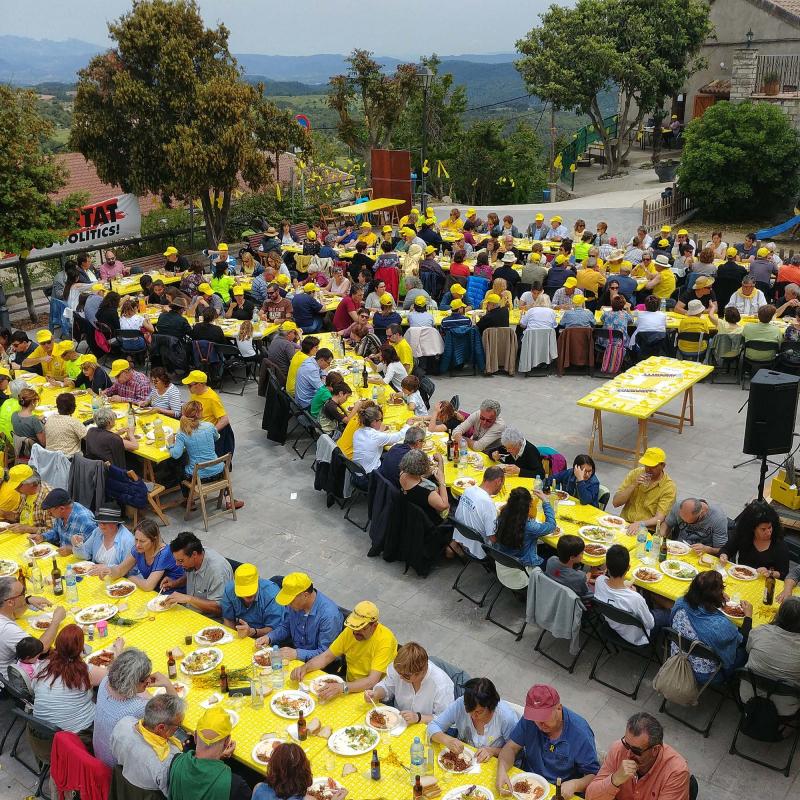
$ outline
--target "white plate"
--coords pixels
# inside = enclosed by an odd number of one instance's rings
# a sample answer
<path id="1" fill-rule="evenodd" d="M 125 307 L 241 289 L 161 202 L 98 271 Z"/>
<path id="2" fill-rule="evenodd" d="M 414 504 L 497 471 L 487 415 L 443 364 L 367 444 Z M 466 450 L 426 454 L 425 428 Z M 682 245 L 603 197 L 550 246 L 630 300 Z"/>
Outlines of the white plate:
<path id="1" fill-rule="evenodd" d="M 397 709 L 383 705 L 379 705 L 376 709 L 372 707 L 366 712 L 365 723 L 368 727 L 378 732 L 389 732 L 395 729 L 404 721 Z M 387 721 L 394 723 L 387 727 L 378 727 L 370 722 L 370 717 L 376 710 L 382 712 L 387 715 Z"/>
<path id="2" fill-rule="evenodd" d="M 744 619 L 744 615 L 740 616 L 731 615 L 724 610 L 727 604 L 723 604 L 720 608 L 720 611 L 727 617 L 733 621 L 741 621 Z M 742 607 L 739 605 L 740 609 Z"/>
<path id="3" fill-rule="evenodd" d="M 587 525 L 580 528 L 578 532 L 580 536 L 589 541 L 607 545 L 612 544 L 616 535 L 615 531 L 609 529 L 599 525 Z M 602 535 L 598 533 L 598 529 L 602 529 L 604 532 Z"/>
<path id="4" fill-rule="evenodd" d="M 488 788 L 482 785 L 475 784 L 469 785 L 470 784 L 453 788 L 444 795 L 442 800 L 472 800 L 494 800 L 494 795 Z M 464 795 L 471 786 L 474 786 L 474 791 L 468 795 Z"/>
<path id="5" fill-rule="evenodd" d="M 471 488 L 477 485 L 477 484 L 474 478 L 457 478 L 453 483 L 454 487 L 461 489 Z"/>
<path id="6" fill-rule="evenodd" d="M 252 760 L 259 764 L 266 766 L 268 764 L 269 758 L 263 758 L 259 757 L 259 750 L 264 750 L 271 755 L 272 750 L 274 747 L 273 743 L 277 743 L 280 744 L 285 743 L 285 740 L 275 736 L 268 736 L 268 737 L 257 742 L 251 753 Z"/>
<path id="7" fill-rule="evenodd" d="M 108 668 L 113 661 L 113 657 L 109 663 L 104 665 L 100 664 L 95 664 L 89 660 L 101 653 L 106 652 L 113 654 L 113 649 L 109 646 L 107 647 L 101 647 L 95 650 L 91 653 L 84 657 L 84 661 L 91 666 L 95 666 L 99 668 Z"/>
<path id="8" fill-rule="evenodd" d="M 326 776 L 312 778 L 312 785 L 309 790 L 322 785 L 327 787 L 330 780 L 335 785 L 335 789 L 339 789 L 343 788 L 343 785 L 334 779 Z M 323 797 L 327 798 L 332 796 L 331 791 L 323 793 Z M 306 797 L 315 797 L 307 793 Z"/>
<path id="9" fill-rule="evenodd" d="M 475 751 L 465 746 L 462 755 L 465 760 L 469 759 L 471 765 L 464 770 L 455 770 L 443 764 L 442 761 L 443 756 L 450 751 L 446 749 L 442 749 L 439 754 L 437 760 L 440 767 L 445 771 L 454 774 L 466 774 L 475 765 Z"/>
<path id="10" fill-rule="evenodd" d="M 301 691 L 290 690 L 279 692 L 273 696 L 270 702 L 270 709 L 277 715 L 286 719 L 296 720 L 299 716 L 299 712 L 288 712 L 279 707 L 279 703 L 282 698 L 294 700 L 304 700 L 304 705 L 303 709 L 304 716 L 308 717 L 313 711 L 315 707 L 315 701 L 308 693 Z"/>
<path id="11" fill-rule="evenodd" d="M 756 570 L 746 565 L 730 565 L 727 569 L 728 575 L 736 580 L 745 581 L 752 581 L 758 579 L 759 576 Z M 734 574 L 735 569 L 746 571 L 747 574 L 743 576 Z"/>
<path id="12" fill-rule="evenodd" d="M 698 571 L 696 567 L 686 562 L 675 559 L 668 559 L 665 561 L 660 563 L 659 566 L 660 570 L 666 575 L 674 579 L 689 582 L 697 575 Z M 692 571 L 692 575 L 689 577 L 679 577 L 669 565 L 680 565 L 675 568 L 678 569 L 684 569 Z"/>
<path id="13" fill-rule="evenodd" d="M 24 559 L 39 559 L 51 557 L 57 554 L 57 549 L 49 543 L 45 542 L 29 547 L 23 554 Z M 44 548 L 48 548 L 45 553 Z M 36 552 L 40 553 L 37 556 Z"/>
<path id="14" fill-rule="evenodd" d="M 158 595 L 147 602 L 147 609 L 155 613 L 163 612 L 169 610 L 170 606 L 163 606 L 163 604 L 166 599 L 167 595 Z"/>
<path id="15" fill-rule="evenodd" d="M 71 565 L 74 574 L 78 577 L 84 577 L 87 573 L 88 570 L 95 566 L 94 562 L 88 561 L 80 561 Z"/>
<path id="16" fill-rule="evenodd" d="M 328 741 L 328 746 L 331 751 L 339 755 L 346 756 L 355 756 L 364 754 L 369 752 L 376 747 L 380 740 L 380 736 L 377 731 L 364 725 L 357 724 L 344 727 L 334 731 Z M 349 742 L 346 730 L 357 729 L 364 732 L 368 735 L 368 739 L 363 744 L 351 745 Z"/>
<path id="17" fill-rule="evenodd" d="M 663 579 L 663 574 L 651 568 L 639 566 L 634 569 L 632 574 L 635 579 L 639 580 L 643 583 L 648 584 L 652 583 L 656 583 Z M 641 570 L 647 570 L 653 574 L 656 578 L 648 579 L 642 578 L 637 574 Z"/>
<path id="18" fill-rule="evenodd" d="M 210 625 L 194 634 L 194 639 L 196 643 L 202 646 L 211 646 L 215 647 L 233 641 L 233 636 L 230 631 L 222 626 L 216 625 Z M 206 639 L 201 636 L 202 632 L 209 629 L 214 629 L 223 631 L 223 637 L 215 641 L 211 641 Z"/>
<path id="19" fill-rule="evenodd" d="M 180 664 L 181 671 L 188 675 L 200 675 L 211 671 L 217 667 L 223 660 L 223 653 L 219 648 L 213 647 L 200 647 L 188 654 Z M 210 653 L 214 654 L 216 658 L 209 666 L 195 670 L 187 668 L 186 663 L 193 653 Z"/>
<path id="20" fill-rule="evenodd" d="M 116 615 L 118 611 L 117 605 L 112 604 L 97 604 L 87 607 L 78 612 L 74 616 L 75 622 L 82 625 L 94 624 L 100 621 L 110 619 Z"/>
<path id="21" fill-rule="evenodd" d="M 51 613 L 43 613 L 39 612 L 28 620 L 29 626 L 38 631 L 46 630 L 49 626 L 52 620 L 53 614 Z M 47 626 L 43 628 L 35 624 L 37 620 L 42 620 L 47 622 Z"/>
<path id="22" fill-rule="evenodd" d="M 261 664 L 256 661 L 256 657 L 263 655 L 270 655 L 272 649 L 271 647 L 268 647 L 257 650 L 253 655 L 253 664 L 258 667 L 267 672 L 271 671 L 271 659 L 269 664 Z"/>
<path id="23" fill-rule="evenodd" d="M 189 691 L 189 685 L 180 681 L 173 681 L 173 686 L 178 694 L 178 696 L 185 699 L 185 698 Z M 166 693 L 165 687 L 161 686 L 154 688 L 152 692 L 153 696 L 161 695 Z"/>
<path id="24" fill-rule="evenodd" d="M 135 584 L 130 581 L 124 580 L 117 580 L 105 586 L 105 591 L 108 596 L 120 600 L 130 596 L 137 588 Z M 112 587 L 121 588 L 124 586 L 132 589 L 125 594 L 115 595 L 111 593 Z"/>
<path id="25" fill-rule="evenodd" d="M 0 559 L 0 577 L 15 576 L 18 574 L 19 566 L 16 561 L 12 561 L 7 559 Z"/>
<path id="26" fill-rule="evenodd" d="M 626 522 L 623 518 L 613 515 L 603 515 L 598 520 L 598 525 L 611 528 L 623 528 L 627 526 Z"/>
<path id="27" fill-rule="evenodd" d="M 513 789 L 515 782 L 525 779 L 532 785 L 537 785 L 544 792 L 538 796 L 534 792 L 524 793 L 513 791 L 514 797 L 518 800 L 543 800 L 552 793 L 553 789 L 543 777 L 535 773 L 520 773 L 509 778 Z"/>
<path id="28" fill-rule="evenodd" d="M 327 674 L 325 675 L 318 676 L 309 682 L 309 689 L 314 695 L 319 696 L 319 690 L 326 684 L 330 682 L 339 683 L 344 683 L 344 681 L 339 675 Z"/>
<path id="29" fill-rule="evenodd" d="M 670 540 L 667 544 L 667 548 L 669 556 L 677 556 L 686 555 L 691 549 L 687 543 L 675 540 Z"/>

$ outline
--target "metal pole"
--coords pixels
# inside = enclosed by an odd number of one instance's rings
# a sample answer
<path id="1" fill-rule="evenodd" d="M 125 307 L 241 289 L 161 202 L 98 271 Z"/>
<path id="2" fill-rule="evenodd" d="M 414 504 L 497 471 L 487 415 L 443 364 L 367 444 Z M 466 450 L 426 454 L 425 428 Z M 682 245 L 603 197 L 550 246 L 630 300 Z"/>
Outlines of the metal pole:
<path id="1" fill-rule="evenodd" d="M 555 142 L 556 138 L 555 115 L 555 107 L 551 102 L 550 127 L 550 183 L 554 182 L 556 179 L 556 175 L 554 163 L 555 161 Z M 550 202 L 553 202 L 552 197 Z"/>
<path id="2" fill-rule="evenodd" d="M 190 248 L 193 252 L 194 248 L 194 212 L 193 197 L 190 196 L 189 201 L 189 215 L 190 221 L 189 244 Z"/>
<path id="3" fill-rule="evenodd" d="M 427 124 L 428 88 L 426 83 L 423 88 L 423 107 L 421 164 L 420 168 L 421 174 L 421 191 L 422 195 L 420 208 L 423 215 L 425 215 L 427 205 L 426 194 L 426 182 L 425 163 L 427 156 Z"/>

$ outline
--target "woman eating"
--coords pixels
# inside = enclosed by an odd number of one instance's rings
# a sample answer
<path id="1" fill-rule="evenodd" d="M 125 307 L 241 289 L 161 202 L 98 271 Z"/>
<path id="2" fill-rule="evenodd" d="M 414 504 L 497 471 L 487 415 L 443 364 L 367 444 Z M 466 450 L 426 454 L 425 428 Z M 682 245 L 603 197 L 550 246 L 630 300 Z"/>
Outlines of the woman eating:
<path id="1" fill-rule="evenodd" d="M 552 479 L 556 486 L 570 495 L 579 499 L 581 504 L 594 506 L 599 508 L 599 501 L 600 485 L 596 473 L 595 463 L 589 455 L 582 454 L 575 457 L 572 467 L 553 474 Z"/>
<path id="2" fill-rule="evenodd" d="M 422 510 L 435 526 L 442 522 L 442 513 L 449 509 L 449 501 L 444 476 L 444 466 L 440 453 L 434 454 L 435 467 L 432 471 L 430 460 L 426 453 L 421 450 L 409 450 L 399 462 L 399 484 L 401 492 L 408 500 Z"/>
<path id="3" fill-rule="evenodd" d="M 170 454 L 173 459 L 179 459 L 185 452 L 188 456 L 184 474 L 187 480 L 191 480 L 195 464 L 217 459 L 215 443 L 219 438 L 219 433 L 212 423 L 203 421 L 203 407 L 200 402 L 192 400 L 184 404 L 181 410 L 180 427 L 170 447 Z M 207 482 L 218 479 L 225 466 L 220 464 L 215 467 L 204 467 L 199 472 L 200 482 Z M 182 485 L 183 494 L 188 497 L 188 489 Z"/>
<path id="4" fill-rule="evenodd" d="M 353 453 L 352 460 L 361 465 L 367 474 L 371 472 L 379 466 L 384 447 L 402 442 L 405 435 L 405 427 L 399 431 L 388 431 L 383 423 L 383 413 L 380 407 L 376 405 L 362 406 L 358 413 L 358 422 L 360 426 L 353 434 Z M 366 485 L 359 487 L 366 489 Z"/>
<path id="5" fill-rule="evenodd" d="M 138 305 L 134 299 L 128 297 L 122 303 L 120 311 L 120 329 L 124 330 L 141 331 L 139 332 L 150 334 L 154 333 L 154 327 L 150 321 L 142 314 L 138 310 Z"/>
<path id="6" fill-rule="evenodd" d="M 252 800 L 303 800 L 313 781 L 312 769 L 308 757 L 300 745 L 290 742 L 280 743 L 272 752 L 266 770 L 265 781 L 257 784 L 252 794 Z M 348 790 L 342 787 L 330 791 L 331 800 L 343 800 Z"/>
<path id="7" fill-rule="evenodd" d="M 39 402 L 39 394 L 34 389 L 26 388 L 19 393 L 18 398 L 20 409 L 12 414 L 11 421 L 14 436 L 23 439 L 28 439 L 39 443 L 42 447 L 46 447 L 46 439 L 44 431 L 44 426 L 40 417 L 34 416 L 34 411 Z"/>
<path id="8" fill-rule="evenodd" d="M 369 315 L 365 308 L 358 312 L 359 322 L 354 323 L 349 329 L 349 339 L 353 344 L 356 354 L 363 358 L 367 358 L 380 352 L 382 346 L 379 338 L 372 331 L 368 323 Z"/>
<path id="9" fill-rule="evenodd" d="M 75 396 L 68 392 L 63 392 L 56 397 L 57 413 L 49 416 L 45 421 L 44 432 L 48 450 L 57 451 L 70 457 L 81 450 L 81 444 L 87 433 L 87 428 L 74 415 L 76 408 Z"/>
<path id="10" fill-rule="evenodd" d="M 434 717 L 444 712 L 454 702 L 454 684 L 450 677 L 439 667 L 431 661 L 425 649 L 415 642 L 410 642 L 398 648 L 394 661 L 388 667 L 385 677 L 371 689 L 364 692 L 366 702 L 384 703 L 397 707 L 407 724 L 430 723 Z"/>
<path id="11" fill-rule="evenodd" d="M 126 526 L 122 524 L 122 516 L 118 509 L 100 507 L 94 516 L 98 526 L 86 539 L 80 535 L 75 535 L 71 537 L 73 553 L 76 557 L 94 562 L 95 564 L 113 567 L 121 564 L 135 547 L 135 540 L 133 535 Z"/>
<path id="12" fill-rule="evenodd" d="M 97 310 L 95 325 L 97 327 L 101 324 L 106 325 L 110 331 L 112 335 L 121 328 L 118 310 L 120 302 L 120 296 L 117 292 L 109 291 L 103 298 Z"/>
<path id="13" fill-rule="evenodd" d="M 153 389 L 150 396 L 144 405 L 149 405 L 163 415 L 175 418 L 179 418 L 181 414 L 181 400 L 178 387 L 171 383 L 167 371 L 162 367 L 153 367 L 150 372 L 150 378 Z"/>
<path id="14" fill-rule="evenodd" d="M 389 344 L 385 344 L 381 347 L 380 354 L 380 361 L 377 367 L 381 375 L 370 375 L 369 380 L 372 383 L 383 383 L 389 386 L 397 392 L 401 392 L 401 382 L 408 374 L 399 357 L 393 345 Z"/>
<path id="15" fill-rule="evenodd" d="M 767 502 L 757 500 L 747 505 L 737 519 L 734 533 L 720 552 L 720 563 L 724 566 L 731 560 L 738 564 L 742 564 L 757 570 L 758 574 L 765 577 L 769 575 L 784 579 L 789 571 L 790 561 L 790 554 L 783 537 L 783 528 L 777 513 Z"/>
<path id="16" fill-rule="evenodd" d="M 121 434 L 116 433 L 113 428 L 117 421 L 115 413 L 111 407 L 101 407 L 95 412 L 94 417 L 95 426 L 88 429 L 85 439 L 86 457 L 108 462 L 121 469 L 127 469 L 126 462 L 126 451 L 133 451 L 139 448 L 138 440 L 127 429 Z"/>
<path id="17" fill-rule="evenodd" d="M 427 734 L 430 740 L 441 744 L 454 754 L 459 755 L 464 751 L 464 743 L 477 749 L 475 756 L 477 762 L 482 763 L 497 755 L 510 736 L 519 719 L 517 712 L 506 702 L 501 699 L 493 683 L 488 678 L 473 678 L 464 684 L 464 695 L 456 700 L 428 723 Z M 454 738 L 445 732 L 453 727 L 458 735 Z"/>
<path id="18" fill-rule="evenodd" d="M 511 490 L 507 502 L 498 515 L 495 537 L 495 545 L 499 550 L 520 560 L 525 566 L 532 567 L 542 564 L 543 560 L 537 552 L 537 539 L 556 531 L 555 517 L 549 497 L 540 491 L 534 490 L 533 495 L 541 501 L 545 519 L 542 523 L 536 521 L 538 503 L 533 500 L 531 493 L 525 487 L 518 487 Z"/>

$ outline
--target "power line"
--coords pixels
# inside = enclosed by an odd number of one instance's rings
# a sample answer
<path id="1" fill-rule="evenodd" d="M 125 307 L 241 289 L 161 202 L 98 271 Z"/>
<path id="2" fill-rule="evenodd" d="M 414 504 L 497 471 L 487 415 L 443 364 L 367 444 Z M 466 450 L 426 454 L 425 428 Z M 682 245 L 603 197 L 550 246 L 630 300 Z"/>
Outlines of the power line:
<path id="1" fill-rule="evenodd" d="M 484 109 L 518 100 L 530 98 L 533 95 L 529 94 L 507 99 L 484 105 L 473 107 L 466 108 L 463 113 L 471 111 Z"/>

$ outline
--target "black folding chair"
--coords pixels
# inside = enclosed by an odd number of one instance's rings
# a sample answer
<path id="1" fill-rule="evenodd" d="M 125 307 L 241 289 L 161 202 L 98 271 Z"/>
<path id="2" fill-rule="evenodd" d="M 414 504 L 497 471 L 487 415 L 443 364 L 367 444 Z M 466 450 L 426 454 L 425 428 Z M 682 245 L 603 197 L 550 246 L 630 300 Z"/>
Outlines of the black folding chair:
<path id="1" fill-rule="evenodd" d="M 350 514 L 358 498 L 367 496 L 368 492 L 367 488 L 361 488 L 368 486 L 368 475 L 361 465 L 347 458 L 342 458 L 345 468 L 351 477 L 351 496 L 346 501 L 343 507 L 345 511 L 344 518 L 349 522 L 364 532 L 367 530 L 370 520 L 368 515 L 363 525 L 359 524 Z"/>
<path id="2" fill-rule="evenodd" d="M 0 689 L 4 689 L 11 698 L 15 708 L 28 712 L 32 711 L 33 701 L 33 695 L 30 690 L 11 677 L 4 676 L 0 672 Z M 33 769 L 17 756 L 17 749 L 25 729 L 23 724 L 14 740 L 10 755 L 32 771 Z M 17 717 L 12 717 L 0 743 L 0 754 L 2 754 L 6 742 L 19 721 Z M 10 665 L 9 671 L 16 669 Z"/>
<path id="3" fill-rule="evenodd" d="M 694 361 L 699 363 L 705 361 L 707 350 L 707 337 L 703 332 L 697 331 L 682 331 L 678 330 L 675 343 L 677 359 Z M 683 349 L 682 345 L 689 345 L 688 349 Z"/>
<path id="4" fill-rule="evenodd" d="M 740 373 L 740 384 L 742 391 L 745 388 L 746 378 L 748 367 L 752 373 L 760 369 L 775 369 L 780 346 L 779 342 L 745 341 L 742 348 L 739 367 Z M 752 359 L 746 355 L 749 350 L 766 354 L 764 359 Z"/>
<path id="5" fill-rule="evenodd" d="M 740 734 L 758 741 L 765 741 L 754 736 L 752 729 L 748 734 L 742 730 L 747 720 L 747 704 L 740 704 L 740 717 L 730 747 L 729 752 L 752 762 L 776 771 L 782 772 L 788 778 L 793 758 L 800 740 L 800 710 L 790 717 L 779 717 L 780 724 L 786 728 L 795 731 L 791 737 L 791 745 L 786 763 L 782 766 L 762 760 L 742 752 L 737 747 L 738 738 Z M 779 696 L 792 698 L 800 702 L 800 687 L 786 683 L 785 681 L 769 678 L 746 668 L 742 668 L 736 671 L 739 686 L 746 681 L 751 685 L 754 697 L 758 696 L 768 699 Z"/>
<path id="6" fill-rule="evenodd" d="M 501 551 L 497 548 L 486 544 L 484 548 L 487 554 L 495 563 L 495 574 L 499 565 L 520 574 L 529 583 L 528 572 L 524 564 L 518 559 Z M 517 597 L 516 592 L 521 590 L 514 590 L 507 586 L 498 575 L 497 582 L 500 587 L 490 605 L 485 618 L 502 629 L 514 635 L 517 641 L 521 640 L 528 621 L 523 610 L 523 626 L 518 630 L 512 629 L 491 616 L 492 610 L 500 597 L 506 589 Z"/>
<path id="7" fill-rule="evenodd" d="M 679 635 L 673 628 L 667 627 L 662 632 L 665 642 L 665 659 L 669 657 L 671 650 L 671 645 L 678 647 L 685 653 L 689 653 L 690 647 L 692 656 L 705 659 L 711 662 L 716 669 L 721 669 L 721 660 L 717 653 L 702 642 L 695 643 L 695 641 Z M 718 700 L 704 726 L 699 726 L 669 711 L 667 707 L 668 700 L 664 698 L 660 706 L 659 711 L 695 731 L 703 734 L 704 738 L 708 738 L 712 725 L 724 702 L 731 694 L 727 683 L 719 684 L 708 682 L 702 692 L 710 692 L 717 696 Z"/>
<path id="8" fill-rule="evenodd" d="M 50 796 L 43 792 L 43 785 L 49 773 L 50 765 L 50 756 L 53 738 L 61 729 L 16 707 L 12 709 L 14 715 L 25 723 L 30 746 L 36 760 L 37 768 L 33 769 L 22 761 L 18 759 L 25 766 L 38 777 L 37 785 L 33 797 L 40 796 L 50 800 Z"/>
<path id="9" fill-rule="evenodd" d="M 636 615 L 594 598 L 592 602 L 592 609 L 600 626 L 600 634 L 605 646 L 598 651 L 590 672 L 590 680 L 595 680 L 603 685 L 635 700 L 638 695 L 638 691 L 651 663 L 661 664 L 660 656 L 643 623 Z M 610 644 L 610 654 L 604 662 L 623 651 L 631 653 L 642 659 L 645 663 L 632 692 L 626 691 L 622 688 L 599 678 L 596 673 L 602 657 L 608 648 Z M 629 642 L 621 636 L 611 627 L 610 622 L 633 627 L 641 632 L 646 641 L 644 645 L 636 645 Z"/>
<path id="10" fill-rule="evenodd" d="M 498 583 L 494 569 L 494 563 L 490 557 L 486 555 L 482 558 L 475 557 L 467 550 L 462 548 L 462 553 L 458 555 L 462 561 L 463 565 L 454 582 L 452 588 L 465 598 L 482 607 L 490 591 Z M 472 564 L 479 564 L 491 578 L 491 582 L 479 600 L 458 587 L 463 575 Z M 485 540 L 480 533 L 463 523 L 450 516 L 450 520 L 457 531 L 466 539 L 477 542 L 484 547 Z"/>
<path id="11" fill-rule="evenodd" d="M 292 449 L 303 459 L 311 447 L 314 446 L 318 438 L 324 433 L 318 421 L 312 417 L 310 413 L 304 409 L 300 409 L 296 417 L 297 424 L 295 428 L 298 432 L 296 437 L 292 445 Z M 308 444 L 301 453 L 298 449 L 298 444 L 305 434 L 310 438 Z"/>
<path id="12" fill-rule="evenodd" d="M 241 379 L 241 391 L 237 393 L 242 397 L 250 375 L 251 369 L 250 364 L 240 353 L 238 346 L 229 344 L 221 344 L 215 343 L 214 347 L 221 361 L 219 378 L 220 382 L 220 392 L 230 394 L 238 394 L 235 392 L 227 391 L 224 387 L 224 383 L 226 376 L 230 377 L 235 385 L 240 380 L 235 373 L 236 370 L 243 369 L 244 375 Z"/>

